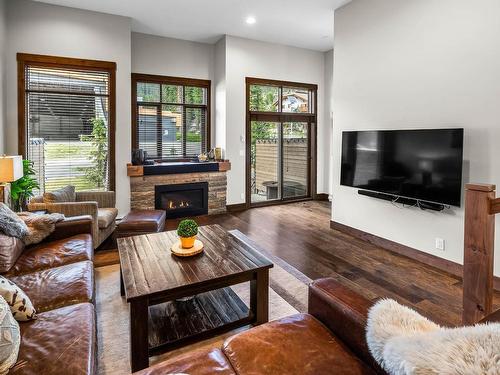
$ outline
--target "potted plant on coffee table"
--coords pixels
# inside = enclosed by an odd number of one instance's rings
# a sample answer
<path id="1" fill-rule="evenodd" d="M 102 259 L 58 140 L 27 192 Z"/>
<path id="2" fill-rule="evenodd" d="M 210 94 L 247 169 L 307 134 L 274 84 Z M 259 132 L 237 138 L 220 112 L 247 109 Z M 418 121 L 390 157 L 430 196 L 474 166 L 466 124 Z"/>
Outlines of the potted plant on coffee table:
<path id="1" fill-rule="evenodd" d="M 191 248 L 195 245 L 196 236 L 198 233 L 198 225 L 194 220 L 190 219 L 183 219 L 179 224 L 177 229 L 177 233 L 180 238 L 182 248 Z"/>

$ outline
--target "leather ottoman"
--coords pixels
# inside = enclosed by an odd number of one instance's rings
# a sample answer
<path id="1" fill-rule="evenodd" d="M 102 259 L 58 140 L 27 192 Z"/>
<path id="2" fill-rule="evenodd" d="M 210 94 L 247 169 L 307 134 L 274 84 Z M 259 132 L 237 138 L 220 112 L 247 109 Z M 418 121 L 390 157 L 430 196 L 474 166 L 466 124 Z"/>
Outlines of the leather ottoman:
<path id="1" fill-rule="evenodd" d="M 127 237 L 151 233 L 156 233 L 164 231 L 166 212 L 163 210 L 133 210 L 128 214 L 119 222 L 115 231 L 115 238 Z"/>

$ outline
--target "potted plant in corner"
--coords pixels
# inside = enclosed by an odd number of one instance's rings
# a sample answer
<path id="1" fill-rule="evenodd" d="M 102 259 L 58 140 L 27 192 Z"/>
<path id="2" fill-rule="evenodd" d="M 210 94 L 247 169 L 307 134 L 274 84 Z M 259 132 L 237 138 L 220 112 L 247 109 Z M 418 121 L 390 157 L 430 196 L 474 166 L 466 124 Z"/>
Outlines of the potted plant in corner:
<path id="1" fill-rule="evenodd" d="M 27 202 L 29 198 L 33 197 L 33 190 L 40 188 L 35 176 L 35 171 L 33 168 L 33 163 L 29 160 L 23 160 L 23 177 L 11 183 L 11 199 L 14 211 L 18 212 L 26 209 Z"/>
<path id="2" fill-rule="evenodd" d="M 198 225 L 194 220 L 190 219 L 185 219 L 180 222 L 177 229 L 177 233 L 180 238 L 182 248 L 191 248 L 195 245 L 196 236 L 198 233 Z"/>

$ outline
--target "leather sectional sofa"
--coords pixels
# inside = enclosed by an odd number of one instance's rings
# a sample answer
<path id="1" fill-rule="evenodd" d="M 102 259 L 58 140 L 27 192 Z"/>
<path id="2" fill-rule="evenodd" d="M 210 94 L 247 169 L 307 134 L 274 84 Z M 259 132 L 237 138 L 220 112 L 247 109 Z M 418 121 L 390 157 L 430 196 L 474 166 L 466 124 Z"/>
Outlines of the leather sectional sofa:
<path id="1" fill-rule="evenodd" d="M 8 374 L 94 374 L 96 370 L 96 317 L 94 305 L 95 288 L 93 262 L 92 221 L 91 216 L 71 217 L 57 224 L 55 232 L 40 244 L 26 248 L 20 240 L 0 234 L 0 272 L 23 289 L 30 298 L 37 310 L 38 319 L 27 322 L 20 322 L 21 336 L 21 343 L 17 362 Z"/>
<path id="2" fill-rule="evenodd" d="M 374 303 L 331 278 L 314 281 L 309 288 L 309 297 L 308 314 L 297 314 L 252 328 L 228 338 L 220 348 L 203 349 L 173 358 L 140 371 L 135 375 L 159 375 L 180 373 L 202 375 L 216 374 L 225 375 L 311 375 L 334 374 L 350 375 L 355 374 L 385 374 L 372 357 L 368 349 L 365 337 L 365 331 L 368 310 Z M 485 318 L 480 322 L 500 322 L 500 310 Z"/>
<path id="3" fill-rule="evenodd" d="M 365 328 L 367 313 L 372 302 L 340 284 L 332 278 L 316 280 L 309 286 L 309 297 L 308 314 L 297 314 L 261 325 L 235 335 L 227 339 L 221 348 L 204 349 L 189 353 L 157 364 L 141 371 L 136 375 L 159 375 L 180 373 L 202 375 L 216 374 L 233 375 L 297 374 L 306 375 L 335 374 L 363 374 L 384 373 L 373 360 L 367 348 L 365 337 Z"/>

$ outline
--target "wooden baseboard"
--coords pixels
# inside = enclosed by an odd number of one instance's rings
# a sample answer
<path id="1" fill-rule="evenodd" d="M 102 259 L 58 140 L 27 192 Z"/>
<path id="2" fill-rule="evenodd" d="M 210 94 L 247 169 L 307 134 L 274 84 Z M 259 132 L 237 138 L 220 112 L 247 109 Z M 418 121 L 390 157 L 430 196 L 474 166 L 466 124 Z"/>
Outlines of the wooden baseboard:
<path id="1" fill-rule="evenodd" d="M 246 203 L 242 203 L 238 204 L 234 204 L 226 205 L 226 210 L 229 212 L 233 212 L 242 211 L 246 209 L 247 208 Z"/>
<path id="2" fill-rule="evenodd" d="M 459 264 L 418 250 L 398 243 L 363 231 L 334 221 L 330 221 L 330 226 L 331 228 L 342 232 L 393 252 L 410 258 L 443 271 L 447 272 L 462 279 L 463 273 L 463 266 Z M 494 289 L 500 292 L 500 277 L 494 277 Z"/>
<path id="3" fill-rule="evenodd" d="M 329 195 L 326 193 L 318 193 L 314 195 L 314 200 L 321 201 L 328 201 L 329 199 Z"/>

